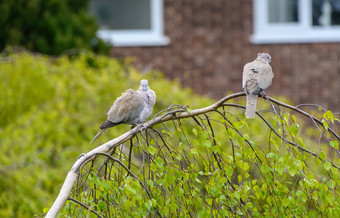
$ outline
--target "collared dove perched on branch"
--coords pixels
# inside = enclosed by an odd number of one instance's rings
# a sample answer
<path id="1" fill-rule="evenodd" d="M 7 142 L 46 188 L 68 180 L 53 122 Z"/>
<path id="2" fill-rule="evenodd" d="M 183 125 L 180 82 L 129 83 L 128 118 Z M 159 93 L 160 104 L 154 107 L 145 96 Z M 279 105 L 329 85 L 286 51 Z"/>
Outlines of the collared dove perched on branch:
<path id="1" fill-rule="evenodd" d="M 253 61 L 245 65 L 243 71 L 242 88 L 243 88 L 247 98 L 246 109 L 246 113 L 245 111 L 246 118 L 252 118 L 255 116 L 257 99 L 259 94 L 265 95 L 264 91 L 270 86 L 272 82 L 272 78 L 274 77 L 271 66 L 268 64 L 272 62 L 271 56 L 267 53 L 258 53 L 257 58 Z"/>
<path id="2" fill-rule="evenodd" d="M 121 96 L 117 98 L 108 112 L 108 119 L 100 125 L 100 130 L 90 143 L 94 141 L 108 128 L 113 127 L 120 124 L 129 124 L 131 125 L 144 123 L 148 119 L 152 112 L 156 100 L 156 96 L 154 91 L 149 88 L 147 80 L 141 80 L 139 89 L 136 92 L 132 89 L 128 89 L 125 93 L 124 91 Z"/>

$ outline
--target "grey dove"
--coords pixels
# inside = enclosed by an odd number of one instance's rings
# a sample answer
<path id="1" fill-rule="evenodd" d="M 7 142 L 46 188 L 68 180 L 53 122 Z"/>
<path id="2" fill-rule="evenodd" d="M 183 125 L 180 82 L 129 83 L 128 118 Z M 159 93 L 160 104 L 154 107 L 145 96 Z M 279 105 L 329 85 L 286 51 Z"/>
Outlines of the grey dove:
<path id="1" fill-rule="evenodd" d="M 117 98 L 110 109 L 107 114 L 108 116 L 107 120 L 100 125 L 100 130 L 90 143 L 92 143 L 107 129 L 115 126 L 121 124 L 129 124 L 131 125 L 144 123 L 148 119 L 152 112 L 156 100 L 156 96 L 154 91 L 150 89 L 147 80 L 144 79 L 140 81 L 140 86 L 138 90 L 129 89 L 125 92 L 123 92 L 121 96 Z"/>
<path id="2" fill-rule="evenodd" d="M 271 66 L 268 64 L 272 62 L 271 56 L 267 53 L 258 53 L 257 58 L 253 61 L 245 65 L 243 71 L 242 88 L 243 88 L 247 98 L 246 105 L 246 113 L 245 111 L 246 118 L 254 118 L 256 110 L 257 99 L 259 94 L 265 95 L 264 91 L 270 86 L 272 82 L 272 78 L 274 77 Z"/>

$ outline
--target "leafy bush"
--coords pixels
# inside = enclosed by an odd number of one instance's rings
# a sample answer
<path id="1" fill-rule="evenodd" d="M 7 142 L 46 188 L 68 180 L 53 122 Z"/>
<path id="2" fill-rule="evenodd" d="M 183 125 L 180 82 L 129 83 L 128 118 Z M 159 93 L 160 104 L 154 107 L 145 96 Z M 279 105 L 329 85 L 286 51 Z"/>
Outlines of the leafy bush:
<path id="1" fill-rule="evenodd" d="M 36 0 L 32 1 L 22 0 L 13 0 L 9 1 L 0 1 L 0 24 L 1 28 L 0 35 L 0 51 L 4 49 L 7 45 L 19 45 L 31 50 L 48 54 L 60 54 L 66 50 L 73 49 L 92 49 L 99 53 L 107 53 L 109 49 L 102 40 L 96 38 L 96 32 L 98 28 L 94 18 L 90 17 L 87 12 L 89 0 L 80 1 L 78 0 Z"/>

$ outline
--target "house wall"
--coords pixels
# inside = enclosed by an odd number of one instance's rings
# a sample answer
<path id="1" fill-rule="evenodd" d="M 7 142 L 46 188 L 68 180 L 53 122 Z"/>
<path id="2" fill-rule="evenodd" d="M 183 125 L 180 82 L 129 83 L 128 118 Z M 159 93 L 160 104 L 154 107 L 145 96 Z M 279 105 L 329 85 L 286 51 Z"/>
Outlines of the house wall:
<path id="1" fill-rule="evenodd" d="M 257 45 L 251 44 L 249 38 L 253 31 L 252 16 L 252 0 L 164 0 L 164 19 L 165 35 L 171 39 L 171 44 L 167 46 L 155 47 L 116 47 L 112 49 L 112 56 L 122 58 L 132 56 L 136 58 L 136 66 L 142 69 L 150 67 L 163 71 L 168 78 L 173 79 L 178 78 L 183 85 L 192 87 L 197 93 L 207 95 L 216 99 L 223 97 L 228 92 L 241 92 L 242 71 L 244 64 L 256 58 L 258 52 L 267 52 L 271 54 L 273 60 L 272 67 L 275 75 L 272 85 L 266 92 L 271 96 L 283 95 L 290 98 L 294 104 L 309 103 L 319 104 L 334 111 L 340 112 L 340 43 L 298 44 L 283 44 Z"/>

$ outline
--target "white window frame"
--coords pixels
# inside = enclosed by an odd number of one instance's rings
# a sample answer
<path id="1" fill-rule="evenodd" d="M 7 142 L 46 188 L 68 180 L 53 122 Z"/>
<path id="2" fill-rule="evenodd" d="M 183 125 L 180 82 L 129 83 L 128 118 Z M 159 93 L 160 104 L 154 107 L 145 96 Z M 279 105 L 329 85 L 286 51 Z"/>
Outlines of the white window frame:
<path id="1" fill-rule="evenodd" d="M 97 36 L 107 42 L 116 47 L 133 46 L 164 46 L 170 44 L 170 39 L 164 35 L 163 24 L 163 0 L 150 0 L 151 10 L 151 30 L 115 30 L 101 29 L 97 32 Z"/>
<path id="2" fill-rule="evenodd" d="M 250 39 L 252 43 L 257 44 L 292 43 L 303 43 L 326 42 L 340 42 L 340 26 L 312 26 L 312 0 L 298 0 L 298 23 L 269 23 L 268 14 L 268 0 L 253 0 L 253 20 L 254 32 Z"/>

